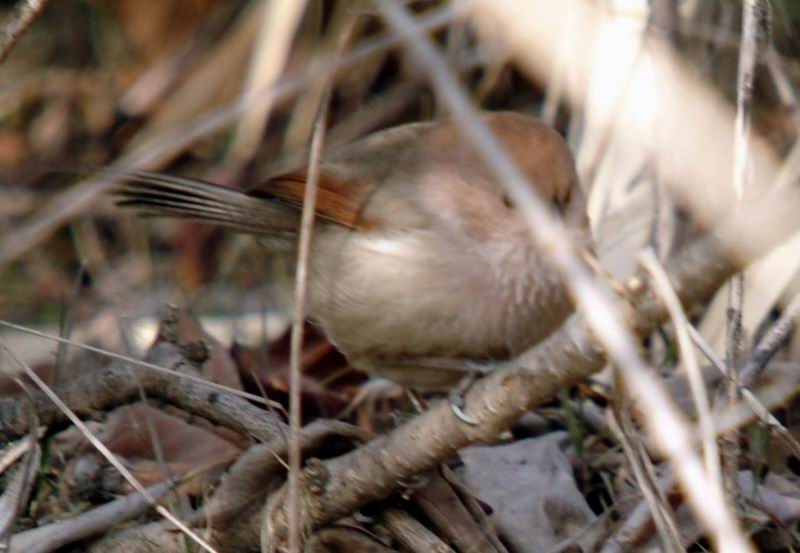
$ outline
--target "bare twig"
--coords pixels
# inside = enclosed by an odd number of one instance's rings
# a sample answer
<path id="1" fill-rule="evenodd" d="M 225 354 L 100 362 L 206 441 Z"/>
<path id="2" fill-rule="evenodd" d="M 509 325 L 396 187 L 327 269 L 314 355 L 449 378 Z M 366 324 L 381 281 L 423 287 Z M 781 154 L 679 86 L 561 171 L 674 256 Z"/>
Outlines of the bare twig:
<path id="1" fill-rule="evenodd" d="M 11 21 L 6 24 L 0 34 L 0 64 L 5 60 L 16 43 L 24 33 L 41 13 L 47 5 L 47 0 L 21 0 L 20 5 L 13 17 Z"/>
<path id="2" fill-rule="evenodd" d="M 299 435 L 301 423 L 301 365 L 303 332 L 305 312 L 307 273 L 320 171 L 320 162 L 324 140 L 330 94 L 330 84 L 322 96 L 317 120 L 313 133 L 301 220 L 295 288 L 293 323 L 291 336 L 290 385 L 289 491 L 288 496 L 289 526 L 289 549 L 291 553 L 299 553 L 301 549 L 300 534 L 300 490 L 301 456 Z"/>
<path id="3" fill-rule="evenodd" d="M 41 438 L 46 430 L 40 427 L 36 435 L 33 439 L 29 436 L 7 445 L 0 453 L 0 474 L 2 474 L 22 456 L 27 453 L 36 442 L 36 440 Z"/>
<path id="4" fill-rule="evenodd" d="M 750 152 L 750 134 L 752 111 L 752 100 L 754 76 L 760 48 L 764 42 L 764 31 L 769 15 L 769 4 L 764 0 L 745 0 L 743 8 L 742 36 L 737 79 L 737 105 L 734 135 L 734 177 L 733 188 L 739 202 L 744 199 L 752 176 L 749 172 L 748 167 L 752 162 Z"/>
<path id="5" fill-rule="evenodd" d="M 295 308 L 291 338 L 290 389 L 289 486 L 288 490 L 289 550 L 293 553 L 299 553 L 301 548 L 300 529 L 301 516 L 300 509 L 300 487 L 301 465 L 300 435 L 301 419 L 301 368 L 302 344 L 305 313 L 307 274 L 320 172 L 320 167 L 333 83 L 329 76 L 324 82 L 319 99 L 319 108 L 313 131 L 301 220 L 295 287 Z M 334 29 L 340 34 L 335 38 L 337 55 L 341 54 L 349 41 L 358 19 L 354 17 Z"/>
<path id="6" fill-rule="evenodd" d="M 342 51 L 343 40 L 350 40 L 354 34 L 352 26 L 358 18 L 357 14 L 359 7 L 357 3 L 348 2 L 344 3 L 335 3 L 329 15 L 323 17 L 322 4 L 314 3 L 310 6 L 308 19 L 314 18 L 315 24 L 303 26 L 307 32 L 313 32 L 314 36 L 311 40 L 319 41 L 310 57 L 308 65 L 314 65 L 331 52 Z M 312 135 L 314 124 L 318 115 L 320 102 L 332 78 L 324 75 L 310 83 L 298 96 L 292 109 L 291 115 L 282 140 L 282 151 L 292 151 L 302 148 L 305 157 L 307 157 L 307 147 Z M 327 20 L 324 26 L 324 34 L 318 37 L 322 23 L 316 21 L 323 18 Z M 332 143 L 330 138 L 325 141 L 330 146 Z M 376 64 L 384 58 L 376 58 Z M 339 90 L 348 88 L 343 85 Z M 330 147 L 325 148 L 330 152 Z"/>
<path id="7" fill-rule="evenodd" d="M 648 541 L 652 533 L 651 524 L 652 513 L 649 502 L 643 498 L 633 509 L 623 522 L 601 548 L 601 553 L 621 553 L 630 551 Z M 675 486 L 676 480 L 672 472 L 668 472 L 665 476 L 659 479 L 658 484 L 659 488 L 669 493 Z"/>
<path id="8" fill-rule="evenodd" d="M 101 534 L 115 525 L 138 516 L 151 506 L 147 499 L 138 492 L 134 492 L 126 496 L 114 500 L 69 519 L 63 520 L 21 532 L 12 536 L 10 544 L 13 550 L 29 553 L 48 553 L 73 542 Z M 175 487 L 175 482 L 169 481 L 150 486 L 146 489 L 153 499 L 159 500 Z"/>
<path id="9" fill-rule="evenodd" d="M 427 551 L 434 551 L 444 553 L 456 553 L 453 549 L 421 523 L 405 511 L 395 507 L 386 507 L 381 514 L 381 521 L 391 533 L 408 551 L 421 553 Z"/>
<path id="10" fill-rule="evenodd" d="M 769 361 L 784 344 L 794 326 L 795 321 L 800 313 L 800 292 L 788 304 L 779 318 L 763 336 L 753 351 L 749 360 L 745 363 L 740 372 L 740 379 L 742 387 L 750 387 L 754 383 Z"/>
<path id="11" fill-rule="evenodd" d="M 738 68 L 736 114 L 734 130 L 734 152 L 733 185 L 737 208 L 741 205 L 752 184 L 750 141 L 752 110 L 753 83 L 760 45 L 763 41 L 763 29 L 770 8 L 764 0 L 745 0 L 743 7 L 742 37 Z M 731 404 L 739 400 L 739 366 L 743 349 L 744 333 L 742 322 L 742 311 L 744 300 L 744 273 L 734 276 L 730 284 L 728 300 L 727 364 L 730 369 L 727 391 L 727 399 Z M 722 438 L 724 445 L 723 465 L 725 469 L 725 487 L 730 500 L 736 496 L 739 450 L 739 442 L 738 431 Z"/>
<path id="12" fill-rule="evenodd" d="M 608 424 L 622 446 L 628 460 L 645 501 L 650 508 L 650 512 L 660 536 L 662 545 L 667 551 L 682 551 L 680 536 L 674 520 L 674 515 L 657 480 L 651 479 L 644 465 L 646 458 L 640 455 L 631 442 L 627 428 L 623 428 L 613 411 L 608 409 Z"/>
<path id="13" fill-rule="evenodd" d="M 225 393 L 211 392 L 204 385 L 174 378 L 169 374 L 152 371 L 140 374 L 141 382 L 149 396 L 242 434 L 265 442 L 284 438 L 288 430 L 274 413 L 256 406 L 242 398 Z M 73 411 L 84 417 L 90 416 L 99 409 L 107 409 L 130 402 L 138 397 L 138 381 L 132 377 L 129 364 L 122 362 L 115 362 L 100 370 L 88 371 L 82 376 L 63 383 L 56 388 L 59 396 Z M 26 413 L 24 404 L 13 397 L 0 398 L 0 437 L 6 439 L 19 436 L 29 431 L 31 423 Z M 42 394 L 33 398 L 34 407 L 41 424 L 53 432 L 63 427 L 68 418 Z M 178 346 L 167 343 L 159 343 L 150 350 L 147 357 L 160 364 L 177 367 L 185 363 Z"/>
<path id="14" fill-rule="evenodd" d="M 5 488 L 0 496 L 0 550 L 7 544 L 17 517 L 28 503 L 33 486 L 37 476 L 41 459 L 42 451 L 38 441 L 36 428 L 33 428 L 27 439 L 31 446 L 21 461 L 15 472 L 7 479 Z"/>
<path id="15" fill-rule="evenodd" d="M 0 320 L 0 325 L 43 338 L 102 355 L 109 358 L 127 362 L 133 365 L 187 380 L 218 391 L 225 392 L 274 408 L 282 408 L 281 404 L 250 393 L 210 381 L 201 377 L 173 370 L 140 360 L 128 356 L 45 333 L 20 325 L 8 321 Z"/>
<path id="16" fill-rule="evenodd" d="M 256 547 L 258 543 L 252 543 L 260 533 L 264 538 L 264 519 L 265 503 L 270 504 L 270 497 L 275 497 L 275 482 L 284 480 L 289 468 L 284 460 L 288 457 L 288 427 L 285 432 L 266 443 L 253 445 L 238 458 L 216 490 L 207 507 L 207 521 L 213 527 L 219 528 L 214 533 L 214 543 L 226 550 L 233 549 L 232 544 L 241 544 L 243 539 L 251 540 L 249 547 Z M 319 419 L 304 427 L 299 437 L 301 449 L 309 458 L 319 454 L 334 437 L 344 443 L 356 444 L 363 443 L 371 438 L 370 434 L 354 426 L 337 421 Z M 272 542 L 265 546 L 262 540 L 262 550 L 268 550 Z M 283 505 L 278 501 L 278 508 Z M 267 541 L 272 536 L 266 536 Z"/>
<path id="17" fill-rule="evenodd" d="M 780 61 L 777 54 L 773 48 L 769 48 L 765 61 L 776 90 L 781 102 L 789 113 L 796 136 L 800 133 L 800 108 L 797 95 L 792 83 L 786 73 L 786 68 Z"/>
<path id="18" fill-rule="evenodd" d="M 756 397 L 748 387 L 740 386 L 740 393 L 753 412 L 766 427 L 775 434 L 794 455 L 800 458 L 800 443 L 795 439 L 784 425 L 780 423 Z M 692 340 L 711 363 L 718 370 L 727 377 L 729 377 L 730 370 L 725 364 L 716 354 L 713 349 L 705 340 L 699 332 L 693 327 L 689 325 L 688 329 Z"/>
<path id="19" fill-rule="evenodd" d="M 653 178 L 655 209 L 651 241 L 656 252 L 658 261 L 663 263 L 671 253 L 676 234 L 676 211 L 669 193 L 668 186 L 659 175 L 658 168 L 654 164 L 653 169 Z M 665 49 L 675 49 L 679 28 L 681 22 L 676 0 L 656 0 L 651 2 L 648 26 L 648 30 L 651 35 L 651 40 L 660 40 Z M 665 86 L 670 86 L 672 81 L 665 80 Z M 654 132 L 659 132 L 656 124 Z"/>

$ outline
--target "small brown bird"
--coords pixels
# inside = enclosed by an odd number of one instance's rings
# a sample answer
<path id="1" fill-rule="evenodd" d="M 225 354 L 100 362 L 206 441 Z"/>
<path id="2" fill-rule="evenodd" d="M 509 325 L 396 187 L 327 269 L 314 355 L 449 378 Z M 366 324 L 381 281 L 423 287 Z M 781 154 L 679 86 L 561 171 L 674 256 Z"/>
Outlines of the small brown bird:
<path id="1" fill-rule="evenodd" d="M 464 142 L 452 121 L 407 124 L 381 131 L 350 145 L 321 163 L 316 225 L 309 262 L 307 314 L 356 367 L 423 391 L 448 389 L 461 380 L 469 366 L 508 359 L 543 339 L 563 322 L 573 308 L 559 279 L 533 244 L 529 227 L 476 153 Z M 190 218 L 258 235 L 274 250 L 295 251 L 306 177 L 305 171 L 281 175 L 244 191 L 195 180 L 148 173 L 134 174 L 118 190 L 118 204 L 135 208 L 142 214 Z M 536 189 L 565 220 L 581 244 L 590 244 L 583 196 L 567 143 L 552 129 L 532 117 L 516 113 L 485 113 L 485 121 Z"/>

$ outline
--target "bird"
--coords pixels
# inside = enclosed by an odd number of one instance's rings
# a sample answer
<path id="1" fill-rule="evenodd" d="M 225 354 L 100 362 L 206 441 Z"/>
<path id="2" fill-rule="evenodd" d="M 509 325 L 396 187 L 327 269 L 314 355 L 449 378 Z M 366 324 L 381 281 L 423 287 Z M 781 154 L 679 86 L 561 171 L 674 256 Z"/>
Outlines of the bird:
<path id="1" fill-rule="evenodd" d="M 321 159 L 315 214 L 316 220 L 308 263 L 306 314 L 355 367 L 421 392 L 451 390 L 478 366 L 490 367 L 511 359 L 548 336 L 575 310 L 563 280 L 536 246 L 525 218 L 476 151 L 463 139 L 453 119 L 404 124 L 375 132 Z M 146 172 L 132 172 L 115 188 L 116 204 L 145 216 L 164 216 L 190 219 L 256 235 L 274 252 L 296 253 L 307 171 L 302 169 L 273 177 L 241 190 L 200 180 Z M 482 113 L 481 118 L 542 199 L 561 217 L 578 245 L 592 248 L 585 203 L 570 147 L 557 131 L 530 115 L 507 111 Z"/>

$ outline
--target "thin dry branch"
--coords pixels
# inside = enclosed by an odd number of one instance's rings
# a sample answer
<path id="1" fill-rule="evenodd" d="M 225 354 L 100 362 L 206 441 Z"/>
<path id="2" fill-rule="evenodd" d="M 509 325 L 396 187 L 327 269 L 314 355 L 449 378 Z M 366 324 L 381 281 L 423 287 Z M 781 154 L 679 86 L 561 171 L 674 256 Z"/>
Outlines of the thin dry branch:
<path id="1" fill-rule="evenodd" d="M 753 86 L 756 66 L 760 47 L 763 42 L 763 30 L 770 6 L 763 0 L 745 0 L 743 7 L 742 38 L 740 49 L 737 83 L 736 115 L 734 129 L 734 151 L 733 186 L 737 209 L 745 199 L 747 193 L 752 187 L 752 172 L 748 169 L 753 162 L 751 154 L 751 129 Z M 739 387 L 739 366 L 744 346 L 744 329 L 742 319 L 742 311 L 744 303 L 744 274 L 740 273 L 733 277 L 728 290 L 727 345 L 727 362 L 730 369 L 729 379 L 726 386 L 727 398 L 731 404 L 740 398 Z M 731 500 L 736 496 L 738 465 L 740 453 L 738 432 L 723 437 L 723 463 L 726 492 Z"/>
<path id="2" fill-rule="evenodd" d="M 756 397 L 748 387 L 740 386 L 740 392 L 744 400 L 756 416 L 794 455 L 800 458 L 800 444 L 784 425 L 780 423 Z M 727 378 L 730 373 L 729 369 L 722 360 L 718 358 L 712 347 L 706 342 L 697 330 L 690 326 L 689 330 L 691 338 L 695 344 L 717 370 Z"/>
<path id="3" fill-rule="evenodd" d="M 763 336 L 752 353 L 750 358 L 740 371 L 740 380 L 743 387 L 752 386 L 769 361 L 783 345 L 794 327 L 795 321 L 800 313 L 800 294 L 797 294 L 784 309 L 780 317 Z"/>
<path id="4" fill-rule="evenodd" d="M 175 378 L 170 374 L 151 371 L 141 371 L 139 376 L 142 386 L 149 397 L 161 400 L 217 424 L 265 442 L 284 438 L 288 430 L 275 414 L 255 406 L 233 394 L 208 389 L 204 382 L 196 382 Z M 82 417 L 92 416 L 95 412 L 137 400 L 139 396 L 138 381 L 132 374 L 138 365 L 126 362 L 117 361 L 102 369 L 86 372 L 85 376 L 66 382 L 55 388 L 58 395 L 68 407 Z M 12 397 L 0 399 L 0 436 L 6 439 L 23 435 L 29 430 L 30 422 L 22 403 Z M 34 395 L 32 402 L 41 424 L 51 433 L 63 427 L 68 422 L 64 414 L 43 395 Z M 149 353 L 147 359 L 153 363 L 176 369 L 186 368 L 187 363 L 176 345 L 160 342 Z"/>
<path id="5" fill-rule="evenodd" d="M 49 340 L 58 342 L 59 344 L 74 347 L 136 366 L 150 370 L 179 379 L 184 379 L 209 389 L 231 394 L 273 408 L 282 408 L 281 404 L 268 400 L 263 397 L 210 381 L 195 374 L 175 370 L 152 363 L 107 350 L 49 334 L 4 320 L 0 320 L 0 325 Z"/>
<path id="6" fill-rule="evenodd" d="M 27 553 L 47 553 L 74 542 L 101 534 L 118 524 L 136 517 L 145 512 L 152 505 L 138 492 L 134 492 L 126 496 L 116 499 L 96 508 L 83 513 L 73 518 L 63 520 L 21 532 L 12 536 L 10 543 L 12 551 L 23 551 Z M 174 482 L 163 482 L 146 488 L 152 498 L 159 500 L 175 487 Z"/>
<path id="7" fill-rule="evenodd" d="M 603 546 L 600 553 L 621 553 L 632 550 L 643 545 L 649 540 L 652 533 L 652 516 L 649 502 L 644 499 L 632 509 L 624 521 L 610 537 Z M 658 486 L 667 493 L 675 487 L 676 480 L 673 473 L 669 473 L 658 481 Z"/>
<path id="8" fill-rule="evenodd" d="M 629 435 L 629 429 L 634 425 L 628 424 L 623 428 L 613 411 L 609 410 L 608 422 L 610 428 L 621 445 L 631 467 L 644 500 L 649 507 L 651 516 L 659 533 L 662 546 L 667 551 L 677 552 L 683 550 L 678 530 L 674 518 L 674 514 L 666 499 L 666 491 L 660 488 L 661 483 L 651 477 L 644 465 L 650 460 L 640 453 L 639 448 L 635 448 Z"/>
<path id="9" fill-rule="evenodd" d="M 38 474 L 38 470 L 41 460 L 42 450 L 37 438 L 37 429 L 33 429 L 28 438 L 30 447 L 14 472 L 6 479 L 5 488 L 0 496 L 0 544 L 6 544 L 8 541 L 18 516 L 22 513 L 29 500 Z"/>
<path id="10" fill-rule="evenodd" d="M 416 553 L 435 551 L 439 553 L 455 553 L 455 551 L 425 526 L 405 511 L 397 508 L 387 508 L 382 512 L 381 522 L 406 550 Z"/>
<path id="11" fill-rule="evenodd" d="M 309 169 L 304 193 L 298 251 L 294 298 L 295 303 L 290 351 L 290 422 L 289 463 L 290 467 L 288 500 L 289 520 L 289 552 L 299 553 L 301 547 L 300 538 L 300 490 L 301 454 L 299 437 L 301 430 L 301 393 L 302 389 L 301 374 L 302 344 L 305 313 L 308 260 L 310 252 L 320 172 L 320 163 L 323 148 L 331 90 L 331 84 L 325 87 L 314 128 L 308 165 Z"/>

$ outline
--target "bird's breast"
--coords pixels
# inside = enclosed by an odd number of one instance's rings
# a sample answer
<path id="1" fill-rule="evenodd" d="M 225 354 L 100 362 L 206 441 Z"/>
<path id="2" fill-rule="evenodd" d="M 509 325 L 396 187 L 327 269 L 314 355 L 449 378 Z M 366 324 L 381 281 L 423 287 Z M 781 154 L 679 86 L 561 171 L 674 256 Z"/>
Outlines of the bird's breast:
<path id="1" fill-rule="evenodd" d="M 569 309 L 560 290 L 550 290 L 554 279 L 542 274 L 543 266 L 531 257 L 526 244 L 507 243 L 489 244 L 470 244 L 443 240 L 440 233 L 419 230 L 376 233 L 332 229 L 318 235 L 311 263 L 308 310 L 311 316 L 342 351 L 350 358 L 431 356 L 470 359 L 505 358 L 539 340 L 562 322 Z"/>

